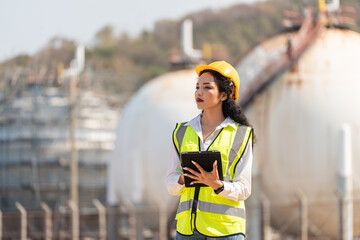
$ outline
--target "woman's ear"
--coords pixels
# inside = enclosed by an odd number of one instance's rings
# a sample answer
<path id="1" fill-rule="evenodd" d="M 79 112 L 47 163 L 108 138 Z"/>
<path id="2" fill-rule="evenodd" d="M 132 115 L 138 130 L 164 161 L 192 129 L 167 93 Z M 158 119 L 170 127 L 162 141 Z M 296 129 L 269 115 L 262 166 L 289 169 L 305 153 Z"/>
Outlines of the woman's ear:
<path id="1" fill-rule="evenodd" d="M 228 97 L 228 95 L 224 92 L 222 92 L 221 95 L 220 99 L 221 101 L 225 101 Z"/>

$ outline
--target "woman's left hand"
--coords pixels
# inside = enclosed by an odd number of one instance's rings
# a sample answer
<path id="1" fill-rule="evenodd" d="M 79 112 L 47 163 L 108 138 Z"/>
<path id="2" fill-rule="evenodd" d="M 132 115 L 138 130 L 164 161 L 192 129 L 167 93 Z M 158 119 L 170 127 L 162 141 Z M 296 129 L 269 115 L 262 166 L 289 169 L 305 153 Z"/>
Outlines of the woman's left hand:
<path id="1" fill-rule="evenodd" d="M 205 171 L 200 165 L 193 161 L 192 162 L 197 168 L 200 172 L 197 172 L 189 168 L 184 168 L 184 170 L 186 170 L 192 174 L 187 173 L 183 175 L 191 178 L 194 180 L 190 183 L 193 184 L 198 183 L 202 183 L 213 188 L 214 189 L 218 189 L 224 184 L 220 181 L 217 168 L 217 161 L 214 162 L 213 166 L 213 170 L 210 172 Z"/>

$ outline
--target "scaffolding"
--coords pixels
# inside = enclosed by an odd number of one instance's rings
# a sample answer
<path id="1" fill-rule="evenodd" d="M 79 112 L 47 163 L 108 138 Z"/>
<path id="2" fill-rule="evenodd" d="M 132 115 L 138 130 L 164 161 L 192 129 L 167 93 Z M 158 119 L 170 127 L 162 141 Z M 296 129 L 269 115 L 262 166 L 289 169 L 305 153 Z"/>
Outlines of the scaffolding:
<path id="1" fill-rule="evenodd" d="M 74 114 L 77 122 L 76 129 L 76 151 L 78 155 L 79 173 L 78 189 L 79 193 L 79 203 L 74 206 L 69 204 L 70 192 L 70 164 L 71 154 L 69 101 L 67 85 L 59 86 L 49 84 L 52 80 L 39 81 L 38 77 L 31 77 L 28 70 L 19 70 L 12 74 L 0 76 L 2 80 L 0 100 L 0 223 L 0 239 L 26 239 L 25 235 L 34 239 L 63 239 L 69 237 L 68 234 L 74 232 L 69 228 L 71 222 L 69 216 L 73 216 L 76 209 L 91 209 L 78 211 L 82 228 L 90 221 L 100 204 L 105 202 L 107 174 L 107 161 L 114 146 L 115 134 L 119 116 L 119 107 L 109 103 L 107 95 L 82 88 L 76 96 L 76 110 Z M 93 199 L 97 199 L 97 206 L 93 205 Z"/>

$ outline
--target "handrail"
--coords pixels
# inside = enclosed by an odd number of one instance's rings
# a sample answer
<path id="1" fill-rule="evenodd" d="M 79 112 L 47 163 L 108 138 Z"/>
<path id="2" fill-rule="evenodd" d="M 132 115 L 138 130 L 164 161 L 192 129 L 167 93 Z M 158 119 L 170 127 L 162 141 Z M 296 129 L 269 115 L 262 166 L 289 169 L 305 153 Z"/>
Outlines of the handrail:
<path id="1" fill-rule="evenodd" d="M 313 13 L 311 8 L 307 8 L 307 13 L 305 18 L 296 36 L 288 42 L 288 49 L 281 54 L 276 60 L 272 61 L 263 68 L 253 79 L 249 84 L 247 88 L 241 95 L 237 103 L 243 108 L 246 108 L 256 95 L 264 89 L 265 89 L 267 85 L 271 83 L 275 78 L 277 76 L 285 71 L 290 68 L 309 47 L 312 43 L 316 40 L 324 26 L 322 22 L 319 19 L 314 25 L 314 18 Z"/>

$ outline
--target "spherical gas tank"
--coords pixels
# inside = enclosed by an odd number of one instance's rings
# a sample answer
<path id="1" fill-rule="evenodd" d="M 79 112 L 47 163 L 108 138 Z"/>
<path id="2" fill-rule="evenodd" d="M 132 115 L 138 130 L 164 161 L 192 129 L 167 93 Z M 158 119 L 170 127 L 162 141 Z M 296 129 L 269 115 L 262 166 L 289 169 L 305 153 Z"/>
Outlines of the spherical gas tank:
<path id="1" fill-rule="evenodd" d="M 152 203 L 156 202 L 160 202 L 165 204 L 172 199 L 165 187 L 165 177 L 171 150 L 174 146 L 172 140 L 172 133 L 177 122 L 182 122 L 187 121 L 199 114 L 194 97 L 197 76 L 194 70 L 184 70 L 166 74 L 151 80 L 138 91 L 124 109 L 119 124 L 117 131 L 117 138 L 114 151 L 111 157 L 109 165 L 108 194 L 108 203 L 115 204 L 124 199 L 128 200 L 134 204 L 148 202 Z"/>
<path id="2" fill-rule="evenodd" d="M 309 231 L 310 235 L 328 236 L 335 239 L 338 235 L 339 229 L 338 185 L 339 173 L 339 159 L 341 159 L 341 145 L 340 130 L 344 123 L 349 125 L 351 136 L 352 176 L 354 207 L 354 236 L 360 234 L 360 210 L 359 206 L 360 188 L 360 161 L 360 113 L 359 109 L 360 97 L 360 34 L 349 30 L 333 29 L 324 29 L 321 34 L 291 69 L 280 76 L 256 97 L 246 110 L 246 114 L 254 126 L 257 142 L 254 147 L 255 151 L 255 164 L 259 174 L 259 180 L 263 191 L 270 200 L 272 225 L 284 232 L 288 231 L 296 235 L 300 234 L 299 221 L 299 200 L 296 194 L 299 190 L 306 196 L 308 204 L 308 215 Z"/>

